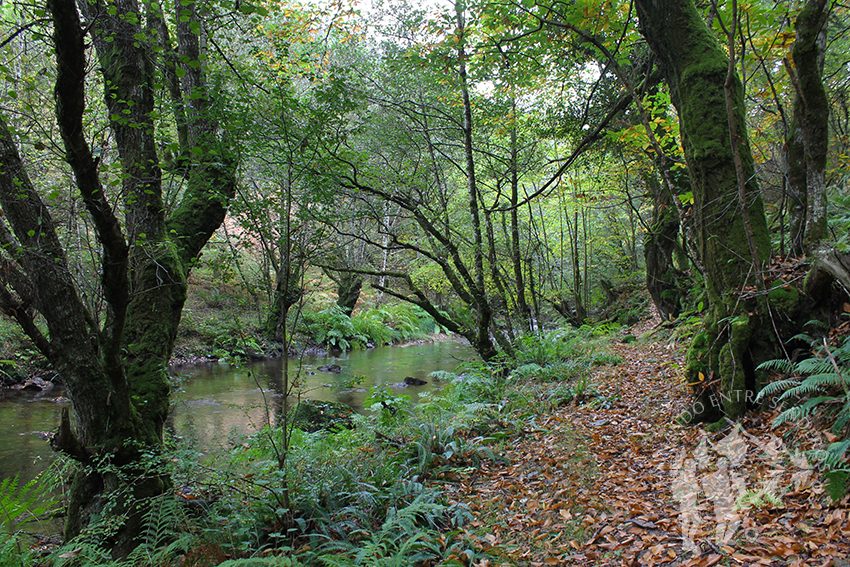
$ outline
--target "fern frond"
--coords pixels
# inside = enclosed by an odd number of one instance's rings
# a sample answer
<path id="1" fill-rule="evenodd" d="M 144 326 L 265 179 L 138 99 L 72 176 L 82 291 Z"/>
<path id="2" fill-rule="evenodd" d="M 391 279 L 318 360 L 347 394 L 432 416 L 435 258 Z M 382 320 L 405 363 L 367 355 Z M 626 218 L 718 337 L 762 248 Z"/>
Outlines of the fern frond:
<path id="1" fill-rule="evenodd" d="M 838 414 L 832 428 L 833 433 L 840 435 L 842 434 L 850 421 L 850 397 L 848 397 Z"/>
<path id="2" fill-rule="evenodd" d="M 834 367 L 829 359 L 815 358 L 809 358 L 799 362 L 796 366 L 796 371 L 808 375 L 834 372 Z"/>
<path id="3" fill-rule="evenodd" d="M 442 370 L 436 370 L 438 371 L 433 371 L 428 374 L 428 377 L 437 380 L 444 380 L 448 381 L 452 380 L 457 377 L 457 374 L 453 372 Z"/>
<path id="4" fill-rule="evenodd" d="M 756 402 L 760 402 L 764 397 L 780 393 L 800 385 L 800 381 L 795 379 L 789 379 L 785 380 L 781 380 L 767 384 L 758 394 L 756 398 Z"/>
<path id="5" fill-rule="evenodd" d="M 0 531 L 16 531 L 20 525 L 36 520 L 48 512 L 56 504 L 55 499 L 51 497 L 46 487 L 40 483 L 40 475 L 27 482 L 23 486 L 19 486 L 19 477 L 15 475 L 0 482 Z"/>
<path id="6" fill-rule="evenodd" d="M 825 330 L 829 330 L 829 325 L 825 322 L 818 319 L 812 319 L 804 323 L 803 327 L 808 327 L 816 329 Z"/>
<path id="7" fill-rule="evenodd" d="M 792 364 L 789 360 L 785 359 L 772 359 L 764 362 L 759 365 L 755 370 L 760 370 L 769 371 L 773 370 L 785 372 L 791 372 L 794 368 Z"/>
<path id="8" fill-rule="evenodd" d="M 830 383 L 823 380 L 813 380 L 811 376 L 797 386 L 786 391 L 779 397 L 779 401 L 783 401 L 795 398 L 802 398 L 823 393 L 829 389 Z"/>
<path id="9" fill-rule="evenodd" d="M 300 567 L 302 564 L 284 556 L 270 556 L 263 557 L 236 559 L 227 560 L 219 564 L 219 567 Z"/>
<path id="10" fill-rule="evenodd" d="M 773 427 L 777 427 L 789 421 L 798 421 L 808 415 L 803 410 L 801 406 L 794 406 L 780 413 L 773 421 Z"/>

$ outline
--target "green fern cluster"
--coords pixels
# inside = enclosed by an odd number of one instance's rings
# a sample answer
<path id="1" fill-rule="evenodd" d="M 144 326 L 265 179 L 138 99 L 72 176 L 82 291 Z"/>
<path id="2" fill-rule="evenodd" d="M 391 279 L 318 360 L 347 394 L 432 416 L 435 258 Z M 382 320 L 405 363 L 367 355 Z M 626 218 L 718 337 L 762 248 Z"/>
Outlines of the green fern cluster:
<path id="1" fill-rule="evenodd" d="M 336 305 L 317 311 L 304 311 L 302 321 L 303 329 L 316 343 L 344 350 L 355 348 L 363 348 L 368 344 L 383 345 L 426 337 L 435 332 L 446 332 L 446 329 L 437 324 L 433 318 L 419 307 L 402 304 L 397 304 L 359 312 L 349 317 Z"/>
<path id="2" fill-rule="evenodd" d="M 367 538 L 356 543 L 342 542 L 332 542 L 322 547 L 317 559 L 324 565 L 335 567 L 408 567 L 412 565 L 420 565 L 431 564 L 436 560 L 452 554 L 452 550 L 444 549 L 444 538 L 441 537 L 440 526 L 435 524 L 423 525 L 423 519 L 439 517 L 445 510 L 445 506 L 435 503 L 422 494 L 408 505 L 398 509 L 390 509 L 382 525 Z M 467 558 L 473 555 L 472 550 L 464 550 Z"/>
<path id="3" fill-rule="evenodd" d="M 777 404 L 782 404 L 786 407 L 774 420 L 775 427 L 788 422 L 799 423 L 816 416 L 831 422 L 831 431 L 841 439 L 833 443 L 825 450 L 812 451 L 808 453 L 809 459 L 820 466 L 827 481 L 828 493 L 836 501 L 845 494 L 850 471 L 847 455 L 850 444 L 850 337 L 838 349 L 830 350 L 825 341 L 818 343 L 806 336 L 798 336 L 808 340 L 813 346 L 813 356 L 793 364 L 787 360 L 770 360 L 759 366 L 759 370 L 778 371 L 789 377 L 773 382 L 762 389 L 757 398 L 759 402 L 770 396 L 777 396 Z"/>
<path id="4" fill-rule="evenodd" d="M 0 533 L 12 534 L 25 524 L 30 522 L 37 521 L 56 505 L 55 499 L 51 497 L 45 484 L 40 482 L 40 476 L 20 485 L 18 475 L 14 477 L 7 478 L 0 481 Z"/>

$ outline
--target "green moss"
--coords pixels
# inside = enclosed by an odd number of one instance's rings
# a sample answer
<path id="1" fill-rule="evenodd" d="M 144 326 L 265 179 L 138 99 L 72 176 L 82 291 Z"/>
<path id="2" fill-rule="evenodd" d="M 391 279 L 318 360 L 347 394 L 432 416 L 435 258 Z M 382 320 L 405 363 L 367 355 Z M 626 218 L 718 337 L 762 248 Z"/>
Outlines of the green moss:
<path id="1" fill-rule="evenodd" d="M 785 285 L 780 281 L 776 281 L 772 286 L 768 294 L 768 297 L 771 307 L 787 314 L 793 313 L 799 304 L 800 300 L 800 292 L 794 287 L 789 285 Z"/>
<path id="2" fill-rule="evenodd" d="M 742 315 L 731 321 L 729 332 L 729 341 L 721 347 L 719 359 L 719 367 L 721 382 L 718 402 L 729 419 L 738 419 L 746 412 L 747 402 L 746 373 L 743 365 L 745 352 L 749 344 L 753 326 L 749 317 Z"/>
<path id="3" fill-rule="evenodd" d="M 705 426 L 706 432 L 711 433 L 715 433 L 723 430 L 729 427 L 729 422 L 726 417 L 722 418 Z"/>

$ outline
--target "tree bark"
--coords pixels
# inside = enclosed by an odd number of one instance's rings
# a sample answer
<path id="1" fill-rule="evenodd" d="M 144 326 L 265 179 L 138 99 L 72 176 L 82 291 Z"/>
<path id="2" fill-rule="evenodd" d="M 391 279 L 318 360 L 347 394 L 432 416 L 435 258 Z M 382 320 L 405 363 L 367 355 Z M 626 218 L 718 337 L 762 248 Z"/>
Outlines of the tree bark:
<path id="1" fill-rule="evenodd" d="M 65 415 L 52 445 L 85 465 L 73 478 L 64 536 L 69 540 L 101 520 L 111 526 L 106 543 L 116 557 L 126 556 L 135 546 L 148 502 L 168 490 L 169 480 L 160 468 L 143 462 L 145 453 L 157 454 L 162 447 L 162 431 L 169 407 L 170 387 L 166 372 L 186 294 L 188 270 L 215 229 L 221 224 L 234 188 L 233 161 L 212 134 L 215 124 L 205 117 L 206 135 L 191 141 L 196 147 L 182 201 L 172 215 L 167 218 L 162 204 L 161 173 L 154 138 L 151 46 L 145 42 L 138 16 L 142 12 L 134 0 L 86 4 L 81 7 L 89 23 L 84 27 L 73 0 L 49 0 L 57 67 L 55 110 L 69 165 L 103 251 L 100 267 L 105 313 L 101 316 L 90 312 L 80 299 L 48 205 L 42 201 L 15 146 L 13 135 L 0 116 L 0 203 L 12 230 L 0 225 L 6 275 L 0 278 L 0 307 L 15 319 L 65 379 L 74 412 L 74 427 Z M 84 131 L 86 51 L 83 32 L 89 26 L 103 75 L 105 100 L 122 167 L 123 225 L 102 184 Z M 36 311 L 45 322 L 49 333 L 43 334 L 35 323 Z M 201 73 L 190 66 L 186 73 Z"/>
<path id="2" fill-rule="evenodd" d="M 800 12 L 795 23 L 796 37 L 792 50 L 793 66 L 786 59 L 786 67 L 795 89 L 791 126 L 786 144 L 791 220 L 790 235 L 792 252 L 800 254 L 806 249 L 815 249 L 828 235 L 826 209 L 826 168 L 829 139 L 828 125 L 830 109 L 822 79 L 825 55 L 826 37 L 826 24 L 829 8 L 827 0 L 807 0 Z"/>
<path id="3" fill-rule="evenodd" d="M 664 320 L 677 317 L 681 310 L 683 294 L 682 284 L 685 274 L 675 268 L 673 254 L 678 244 L 679 226 L 679 216 L 671 192 L 654 177 L 647 178 L 647 185 L 653 198 L 652 220 L 644 240 L 644 252 L 647 289 L 659 313 Z"/>
<path id="4" fill-rule="evenodd" d="M 741 416 L 754 394 L 754 352 L 757 343 L 766 340 L 760 329 L 769 328 L 757 306 L 741 301 L 739 290 L 753 280 L 754 266 L 739 202 L 738 181 L 730 134 L 725 91 L 729 61 L 715 37 L 710 33 L 691 0 L 637 0 L 642 33 L 661 60 L 669 87 L 674 91 L 694 198 L 697 245 L 705 268 L 709 311 L 703 330 L 693 340 L 687 359 L 686 378 L 696 394 L 695 406 L 683 417 L 695 420 L 735 419 Z M 738 135 L 734 138 L 746 182 L 744 196 L 751 223 L 750 227 L 760 263 L 769 258 L 770 244 L 762 202 L 755 181 L 752 155 L 746 133 L 743 89 L 736 76 L 729 85 L 733 119 Z"/>

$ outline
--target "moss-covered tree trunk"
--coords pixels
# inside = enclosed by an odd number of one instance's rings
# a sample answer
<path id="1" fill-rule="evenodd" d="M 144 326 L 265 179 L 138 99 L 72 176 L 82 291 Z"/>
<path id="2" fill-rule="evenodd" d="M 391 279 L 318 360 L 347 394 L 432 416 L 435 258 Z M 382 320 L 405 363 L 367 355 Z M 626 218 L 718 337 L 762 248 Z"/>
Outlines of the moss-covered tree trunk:
<path id="1" fill-rule="evenodd" d="M 653 199 L 652 220 L 644 240 L 644 253 L 646 265 L 646 281 L 647 289 L 662 319 L 674 318 L 678 316 L 681 310 L 684 293 L 682 286 L 686 275 L 675 267 L 674 252 L 678 244 L 679 226 L 679 214 L 670 191 L 666 188 L 654 177 L 649 177 L 646 182 Z"/>
<path id="2" fill-rule="evenodd" d="M 741 287 L 754 284 L 761 265 L 754 265 L 746 231 L 752 231 L 760 264 L 769 257 L 770 245 L 762 202 L 755 180 L 752 156 L 746 134 L 745 115 L 742 87 L 736 77 L 731 86 L 732 112 L 738 135 L 735 140 L 741 158 L 746 184 L 744 193 L 751 226 L 745 227 L 740 202 L 724 88 L 727 78 L 728 58 L 715 37 L 710 33 L 691 0 L 638 0 L 637 4 L 642 32 L 661 62 L 669 86 L 677 102 L 684 147 L 694 198 L 696 239 L 705 270 L 709 311 L 703 330 L 695 338 L 688 353 L 686 377 L 696 393 L 696 402 L 686 417 L 697 420 L 736 419 L 743 414 L 755 391 L 754 359 L 760 358 L 770 324 L 761 306 L 741 298 Z"/>
<path id="3" fill-rule="evenodd" d="M 795 90 L 792 118 L 786 143 L 786 161 L 788 182 L 790 222 L 789 231 L 792 253 L 801 254 L 806 248 L 813 249 L 828 236 L 826 210 L 826 168 L 829 139 L 828 126 L 830 108 L 822 80 L 826 42 L 826 23 L 830 4 L 825 0 L 806 0 L 795 22 L 796 36 L 792 52 L 793 65 L 786 65 Z"/>
<path id="4" fill-rule="evenodd" d="M 335 281 L 337 285 L 337 293 L 338 295 L 337 304 L 347 316 L 351 316 L 356 305 L 359 300 L 363 283 L 363 275 L 350 272 L 340 272 Z"/>
<path id="5" fill-rule="evenodd" d="M 302 283 L 303 267 L 300 259 L 292 255 L 287 254 L 282 260 L 276 274 L 272 303 L 265 325 L 265 331 L 268 336 L 279 342 L 285 342 L 286 338 L 285 330 L 287 322 L 289 310 L 300 301 L 303 295 L 303 287 Z"/>
<path id="6" fill-rule="evenodd" d="M 5 123 L 0 118 L 0 200 L 11 230 L 0 221 L 3 243 L 3 262 L 9 275 L 0 281 L 0 307 L 15 319 L 65 379 L 74 414 L 74 426 L 66 413 L 52 444 L 84 465 L 73 479 L 65 531 L 67 540 L 98 524 L 115 556 L 126 556 L 135 546 L 148 501 L 167 492 L 169 479 L 156 462 L 145 462 L 145 455 L 157 455 L 161 448 L 163 428 L 168 413 L 170 388 L 166 372 L 186 295 L 188 270 L 224 217 L 227 203 L 234 191 L 233 165 L 226 148 L 216 140 L 217 123 L 210 115 L 196 33 L 184 22 L 182 49 L 185 64 L 184 93 L 190 93 L 193 104 L 189 112 L 185 180 L 182 200 L 169 217 L 162 203 L 161 175 L 154 137 L 153 46 L 144 41 L 137 3 L 133 0 L 83 4 L 84 23 L 73 0 L 49 0 L 57 64 L 56 113 L 67 160 L 102 249 L 100 272 L 105 312 L 92 314 L 80 299 L 48 204 L 42 201 Z M 89 29 L 103 75 L 105 102 L 122 169 L 123 216 L 116 214 L 85 136 L 83 121 L 87 62 L 85 34 Z M 39 315 L 48 326 L 45 334 L 35 322 Z"/>

